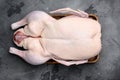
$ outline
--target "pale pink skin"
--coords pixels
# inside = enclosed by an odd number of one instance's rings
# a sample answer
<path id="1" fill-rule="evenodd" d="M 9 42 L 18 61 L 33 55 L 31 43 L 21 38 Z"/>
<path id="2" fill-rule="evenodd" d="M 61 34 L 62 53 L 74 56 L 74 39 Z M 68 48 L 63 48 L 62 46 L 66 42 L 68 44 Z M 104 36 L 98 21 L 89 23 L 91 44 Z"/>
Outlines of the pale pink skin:
<path id="1" fill-rule="evenodd" d="M 88 19 L 88 14 L 83 11 L 80 10 L 78 11 L 73 10 L 69 8 L 62 8 L 64 9 L 60 9 L 53 11 L 50 12 L 51 15 L 59 15 L 70 14 L 70 16 L 64 17 L 58 20 L 55 19 L 49 15 L 44 12 L 40 11 L 34 11 L 29 14 L 24 18 L 21 20 L 17 22 L 12 24 L 11 26 L 13 30 L 18 28 L 24 25 L 26 25 L 25 27 L 20 29 L 15 32 L 20 31 L 23 36 L 20 35 L 14 36 L 19 38 L 17 39 L 22 39 L 22 41 L 18 44 L 14 39 L 15 44 L 20 47 L 22 47 L 26 49 L 25 51 L 19 50 L 11 46 L 9 52 L 11 53 L 19 56 L 29 63 L 35 65 L 43 64 L 44 63 L 50 59 L 52 59 L 58 62 L 67 66 L 73 65 L 74 64 L 78 65 L 79 64 L 87 63 L 89 58 L 93 57 L 99 54 L 99 53 L 101 49 L 101 28 L 100 24 L 96 21 L 89 18 Z M 23 39 L 25 36 L 30 36 L 24 39 Z M 66 61 L 68 60 L 73 60 L 71 61 Z"/>

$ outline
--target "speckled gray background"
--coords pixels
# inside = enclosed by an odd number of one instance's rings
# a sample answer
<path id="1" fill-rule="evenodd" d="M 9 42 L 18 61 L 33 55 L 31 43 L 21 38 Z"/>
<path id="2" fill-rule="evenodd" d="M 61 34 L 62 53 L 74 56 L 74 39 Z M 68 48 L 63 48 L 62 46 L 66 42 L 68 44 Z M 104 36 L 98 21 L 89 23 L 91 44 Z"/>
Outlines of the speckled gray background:
<path id="1" fill-rule="evenodd" d="M 0 0 L 0 80 L 120 80 L 120 36 L 120 24 L 119 26 L 120 20 L 120 0 Z M 97 15 L 101 24 L 102 28 L 102 46 L 103 44 L 102 50 L 100 54 L 100 59 L 97 63 L 93 64 L 87 64 L 75 66 L 75 65 L 68 67 L 58 64 L 59 65 L 46 64 L 35 66 L 30 65 L 17 56 L 9 54 L 8 51 L 10 46 L 15 46 L 12 41 L 12 38 L 13 32 L 10 28 L 11 23 L 17 21 L 25 16 L 25 15 L 34 10 L 42 10 L 48 12 L 52 10 L 60 8 L 64 8 L 62 7 L 69 7 L 75 9 L 79 9 L 84 10 L 89 13 L 93 13 Z"/>

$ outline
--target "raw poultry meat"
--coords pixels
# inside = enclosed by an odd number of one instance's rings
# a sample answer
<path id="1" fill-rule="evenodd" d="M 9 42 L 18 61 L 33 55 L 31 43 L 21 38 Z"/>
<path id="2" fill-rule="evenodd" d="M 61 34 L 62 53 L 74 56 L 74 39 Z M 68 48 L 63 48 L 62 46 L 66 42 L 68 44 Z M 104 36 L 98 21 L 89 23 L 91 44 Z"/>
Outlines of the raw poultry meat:
<path id="1" fill-rule="evenodd" d="M 13 40 L 16 45 L 20 47 L 22 47 L 27 50 L 19 50 L 11 46 L 9 52 L 11 53 L 19 56 L 29 63 L 35 65 L 41 64 L 46 62 L 51 59 L 52 59 L 58 62 L 67 66 L 75 64 L 77 65 L 80 64 L 87 63 L 89 59 L 99 54 L 99 53 L 101 49 L 101 27 L 98 21 L 92 19 L 87 16 L 89 16 L 86 12 L 79 10 L 73 10 L 69 8 L 64 8 L 53 11 L 51 11 L 50 14 L 48 14 L 42 11 L 34 11 L 30 13 L 25 17 L 19 21 L 15 23 L 12 24 L 11 27 L 13 30 L 18 28 L 22 26 L 26 26 L 23 28 L 21 28 L 17 30 L 14 34 L 14 36 Z M 53 17 L 52 16 L 52 15 L 57 16 L 61 16 L 60 20 Z"/>

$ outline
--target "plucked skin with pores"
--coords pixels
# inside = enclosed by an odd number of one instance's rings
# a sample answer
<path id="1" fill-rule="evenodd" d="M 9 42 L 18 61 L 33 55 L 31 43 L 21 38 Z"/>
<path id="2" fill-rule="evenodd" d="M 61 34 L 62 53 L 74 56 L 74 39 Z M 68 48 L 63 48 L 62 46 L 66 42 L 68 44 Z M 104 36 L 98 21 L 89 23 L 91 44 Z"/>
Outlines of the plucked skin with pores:
<path id="1" fill-rule="evenodd" d="M 62 8 L 64 9 L 60 9 L 53 11 L 50 12 L 50 15 L 42 11 L 34 11 L 30 13 L 25 17 L 19 21 L 15 23 L 14 22 L 11 26 L 13 30 L 18 28 L 22 26 L 26 26 L 23 28 L 21 28 L 17 30 L 14 34 L 14 38 L 13 40 L 16 45 L 25 49 L 27 49 L 23 51 L 17 49 L 13 47 L 10 48 L 9 52 L 11 53 L 19 56 L 29 63 L 35 65 L 41 64 L 44 63 L 50 59 L 52 59 L 58 62 L 67 66 L 75 64 L 77 65 L 80 64 L 87 63 L 89 58 L 93 57 L 99 54 L 99 53 L 101 49 L 101 27 L 99 23 L 99 22 L 89 18 L 87 13 L 84 13 L 86 12 L 80 10 L 76 11 L 69 8 Z M 49 15 L 62 16 L 60 15 L 65 15 L 65 16 L 59 19 L 56 19 Z"/>

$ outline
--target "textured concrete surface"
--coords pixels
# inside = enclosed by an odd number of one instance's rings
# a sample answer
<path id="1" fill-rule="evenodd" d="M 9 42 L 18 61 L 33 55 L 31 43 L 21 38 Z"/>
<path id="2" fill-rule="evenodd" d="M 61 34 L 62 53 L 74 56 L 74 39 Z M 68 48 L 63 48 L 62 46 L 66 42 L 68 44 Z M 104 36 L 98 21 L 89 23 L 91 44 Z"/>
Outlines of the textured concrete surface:
<path id="1" fill-rule="evenodd" d="M 0 80 L 120 80 L 120 75 L 119 77 L 120 71 L 120 34 L 120 24 L 119 26 L 120 20 L 120 0 L 0 0 Z M 79 9 L 84 10 L 89 13 L 93 13 L 97 15 L 102 26 L 102 50 L 100 54 L 100 59 L 97 63 L 93 64 L 87 64 L 75 66 L 75 65 L 68 67 L 58 64 L 59 65 L 46 64 L 35 66 L 30 65 L 17 56 L 9 54 L 8 51 L 10 46 L 15 46 L 12 40 L 13 31 L 10 28 L 11 23 L 12 23 L 24 17 L 25 15 L 34 10 L 42 10 L 48 12 L 52 10 L 60 8 L 64 8 L 62 7 L 69 7 L 75 9 Z"/>

